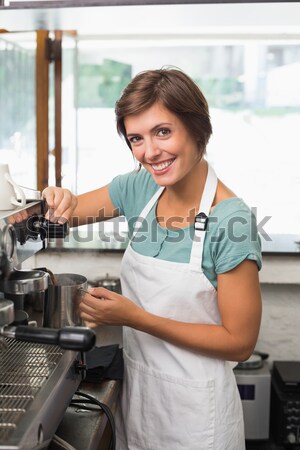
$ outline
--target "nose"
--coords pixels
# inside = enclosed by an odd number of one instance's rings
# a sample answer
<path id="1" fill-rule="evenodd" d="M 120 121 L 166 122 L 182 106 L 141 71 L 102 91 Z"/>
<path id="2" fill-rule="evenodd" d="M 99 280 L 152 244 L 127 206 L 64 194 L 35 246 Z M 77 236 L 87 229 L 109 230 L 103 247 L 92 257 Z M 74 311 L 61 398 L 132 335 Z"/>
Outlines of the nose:
<path id="1" fill-rule="evenodd" d="M 145 157 L 146 161 L 154 161 L 160 156 L 161 152 L 161 150 L 155 140 L 151 139 L 145 139 L 145 148 L 144 146 L 145 152 Z"/>

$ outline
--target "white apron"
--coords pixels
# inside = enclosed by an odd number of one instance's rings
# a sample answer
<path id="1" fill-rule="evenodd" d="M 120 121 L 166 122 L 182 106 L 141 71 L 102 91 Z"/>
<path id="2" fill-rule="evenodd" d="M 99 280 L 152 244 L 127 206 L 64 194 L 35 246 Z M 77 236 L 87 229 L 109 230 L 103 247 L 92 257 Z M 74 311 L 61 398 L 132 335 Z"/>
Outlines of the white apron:
<path id="1" fill-rule="evenodd" d="M 245 450 L 243 416 L 241 402 L 232 368 L 229 362 L 203 356 L 195 351 L 190 351 L 129 327 L 123 327 L 123 346 L 125 370 L 119 410 L 116 417 L 117 433 L 117 450 Z M 217 304 L 217 292 L 202 272 L 202 258 L 205 230 L 196 230 L 189 263 L 171 262 L 138 254 L 129 245 L 124 255 L 121 273 L 122 293 L 142 308 L 156 315 L 184 322 L 214 324 L 220 324 L 220 317 Z M 217 178 L 210 166 L 199 210 L 208 216 L 216 192 Z M 142 212 L 140 217 L 145 218 L 163 191 L 163 186 L 153 197 Z"/>

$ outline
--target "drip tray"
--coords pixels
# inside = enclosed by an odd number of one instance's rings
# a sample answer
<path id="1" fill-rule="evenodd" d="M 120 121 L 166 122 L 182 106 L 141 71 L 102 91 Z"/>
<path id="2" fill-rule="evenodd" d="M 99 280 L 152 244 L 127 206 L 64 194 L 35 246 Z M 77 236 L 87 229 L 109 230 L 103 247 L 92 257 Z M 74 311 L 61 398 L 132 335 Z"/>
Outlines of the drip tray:
<path id="1" fill-rule="evenodd" d="M 68 405 L 81 380 L 74 368 L 78 353 L 64 350 L 58 347 L 41 344 L 26 343 L 7 338 L 1 346 L 0 359 L 0 449 L 29 450 L 47 448 Z"/>

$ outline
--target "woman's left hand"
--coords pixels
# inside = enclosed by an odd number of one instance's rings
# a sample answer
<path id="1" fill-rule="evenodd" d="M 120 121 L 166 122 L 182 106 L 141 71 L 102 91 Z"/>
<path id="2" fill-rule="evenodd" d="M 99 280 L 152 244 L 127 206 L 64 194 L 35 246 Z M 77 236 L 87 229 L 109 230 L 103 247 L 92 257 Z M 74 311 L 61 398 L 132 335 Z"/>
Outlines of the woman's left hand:
<path id="1" fill-rule="evenodd" d="M 104 288 L 97 288 L 89 289 L 81 301 L 80 306 L 81 313 L 80 314 L 81 318 L 85 321 L 86 325 L 92 328 L 96 327 L 98 325 L 124 325 L 131 326 L 138 313 L 142 311 L 140 308 L 127 298 L 121 295 Z"/>

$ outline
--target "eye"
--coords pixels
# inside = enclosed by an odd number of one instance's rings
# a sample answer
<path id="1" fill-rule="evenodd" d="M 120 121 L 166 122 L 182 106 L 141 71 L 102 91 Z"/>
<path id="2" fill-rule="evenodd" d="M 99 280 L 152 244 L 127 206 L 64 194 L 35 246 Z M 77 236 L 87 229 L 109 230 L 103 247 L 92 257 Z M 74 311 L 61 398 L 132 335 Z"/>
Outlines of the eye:
<path id="1" fill-rule="evenodd" d="M 157 136 L 164 137 L 170 134 L 170 129 L 166 128 L 161 128 L 157 130 Z"/>
<path id="2" fill-rule="evenodd" d="M 132 144 L 136 144 L 140 142 L 141 141 L 141 137 L 139 136 L 132 136 L 128 138 L 129 142 Z"/>

